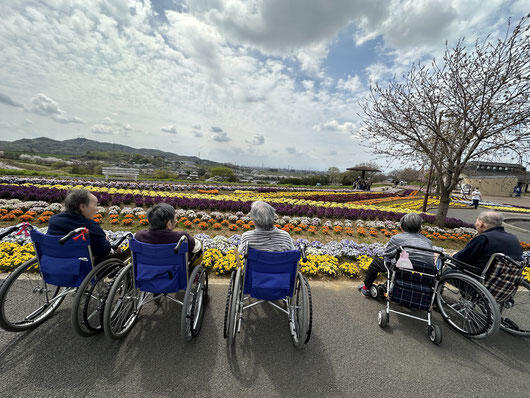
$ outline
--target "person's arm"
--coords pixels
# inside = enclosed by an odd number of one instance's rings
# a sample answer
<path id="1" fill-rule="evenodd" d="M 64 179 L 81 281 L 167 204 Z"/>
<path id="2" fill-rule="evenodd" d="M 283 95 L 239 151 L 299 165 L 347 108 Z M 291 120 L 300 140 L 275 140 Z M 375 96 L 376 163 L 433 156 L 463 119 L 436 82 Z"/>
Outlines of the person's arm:
<path id="1" fill-rule="evenodd" d="M 93 221 L 91 221 L 88 226 L 90 234 L 90 239 L 92 254 L 97 257 L 101 256 L 105 256 L 109 254 L 111 250 L 111 243 L 108 241 L 105 233 L 99 225 Z"/>
<path id="2" fill-rule="evenodd" d="M 475 260 L 480 254 L 483 250 L 487 242 L 487 237 L 481 234 L 472 239 L 462 250 L 454 254 L 453 257 L 458 260 L 466 263 L 472 265 L 474 264 Z"/>
<path id="3" fill-rule="evenodd" d="M 387 243 L 384 249 L 383 255 L 383 258 L 390 259 L 394 257 L 397 252 L 399 245 L 397 242 L 397 238 L 395 237 L 398 235 L 393 235 Z"/>

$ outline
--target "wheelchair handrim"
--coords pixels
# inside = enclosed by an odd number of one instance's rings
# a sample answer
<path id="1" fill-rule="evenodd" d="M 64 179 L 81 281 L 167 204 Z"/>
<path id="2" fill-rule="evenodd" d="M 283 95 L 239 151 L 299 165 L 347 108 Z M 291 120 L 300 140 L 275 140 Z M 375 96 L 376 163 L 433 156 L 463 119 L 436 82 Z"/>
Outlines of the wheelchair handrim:
<path id="1" fill-rule="evenodd" d="M 49 317 L 63 301 L 66 294 L 74 290 L 46 284 L 45 284 L 42 278 L 25 271 L 37 262 L 36 257 L 21 265 L 8 276 L 0 288 L 0 323 L 7 331 L 19 331 L 29 329 L 38 325 Z M 20 316 L 14 315 L 14 313 L 21 313 L 26 315 Z M 48 302 L 46 299 L 46 294 L 48 297 Z"/>

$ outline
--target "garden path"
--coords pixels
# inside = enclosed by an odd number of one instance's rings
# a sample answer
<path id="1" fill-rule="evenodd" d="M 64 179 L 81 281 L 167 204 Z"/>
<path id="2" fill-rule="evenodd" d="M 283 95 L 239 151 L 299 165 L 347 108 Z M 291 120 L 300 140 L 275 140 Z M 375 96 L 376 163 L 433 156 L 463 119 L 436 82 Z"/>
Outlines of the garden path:
<path id="1" fill-rule="evenodd" d="M 285 317 L 272 307 L 254 307 L 245 320 L 235 356 L 229 359 L 222 333 L 226 280 L 216 279 L 211 284 L 211 300 L 200 336 L 192 343 L 184 343 L 177 328 L 181 310 L 174 306 L 149 304 L 131 333 L 123 341 L 109 342 L 102 336 L 83 338 L 76 336 L 69 323 L 70 298 L 66 301 L 53 318 L 34 331 L 18 334 L 0 332 L 0 395 L 15 397 L 22 396 L 153 397 L 157 396 L 306 397 L 396 396 L 429 397 L 434 395 L 495 397 L 508 396 L 526 396 L 530 361 L 528 342 L 501 332 L 488 340 L 478 341 L 469 340 L 447 328 L 436 313 L 434 317 L 444 333 L 442 346 L 435 346 L 427 338 L 425 325 L 411 319 L 391 317 L 391 327 L 385 331 L 377 327 L 376 314 L 383 304 L 360 296 L 354 289 L 352 282 L 312 282 L 314 310 L 314 328 L 311 340 L 304 350 L 298 351 L 292 346 Z"/>

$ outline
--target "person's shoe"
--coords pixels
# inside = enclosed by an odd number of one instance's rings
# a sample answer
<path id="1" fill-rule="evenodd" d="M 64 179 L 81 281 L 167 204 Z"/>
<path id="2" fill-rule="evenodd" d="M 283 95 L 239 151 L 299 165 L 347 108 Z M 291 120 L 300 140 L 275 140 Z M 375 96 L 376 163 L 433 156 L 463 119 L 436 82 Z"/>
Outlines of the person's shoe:
<path id="1" fill-rule="evenodd" d="M 370 292 L 368 288 L 363 284 L 362 284 L 358 286 L 358 289 L 362 295 L 366 297 L 370 297 Z"/>

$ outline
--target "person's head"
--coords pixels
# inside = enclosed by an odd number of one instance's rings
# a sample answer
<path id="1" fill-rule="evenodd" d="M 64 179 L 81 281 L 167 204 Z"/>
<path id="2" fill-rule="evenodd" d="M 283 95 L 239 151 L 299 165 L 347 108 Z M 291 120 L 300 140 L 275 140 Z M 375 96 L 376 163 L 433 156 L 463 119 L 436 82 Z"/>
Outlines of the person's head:
<path id="1" fill-rule="evenodd" d="M 65 199 L 65 208 L 67 212 L 78 214 L 83 216 L 89 219 L 93 219 L 93 218 L 97 212 L 97 207 L 98 201 L 96 197 L 87 190 L 82 189 L 78 189 L 70 192 Z"/>
<path id="2" fill-rule="evenodd" d="M 419 233 L 421 228 L 421 225 L 423 221 L 419 214 L 415 213 L 409 213 L 405 215 L 400 219 L 400 225 L 401 229 L 405 232 L 414 233 Z"/>
<path id="3" fill-rule="evenodd" d="M 275 210 L 272 206 L 267 203 L 263 201 L 254 201 L 251 207 L 250 216 L 256 227 L 265 230 L 269 230 L 273 228 L 274 224 L 275 214 L 276 216 Z"/>
<path id="4" fill-rule="evenodd" d="M 175 228 L 176 224 L 176 213 L 174 207 L 166 203 L 159 203 L 150 208 L 147 213 L 147 216 L 151 231 L 152 230 L 160 230 L 167 229 L 171 230 Z"/>
<path id="5" fill-rule="evenodd" d="M 480 214 L 477 218 L 475 222 L 475 228 L 479 234 L 489 229 L 502 226 L 504 218 L 502 214 L 494 211 L 485 211 Z"/>

